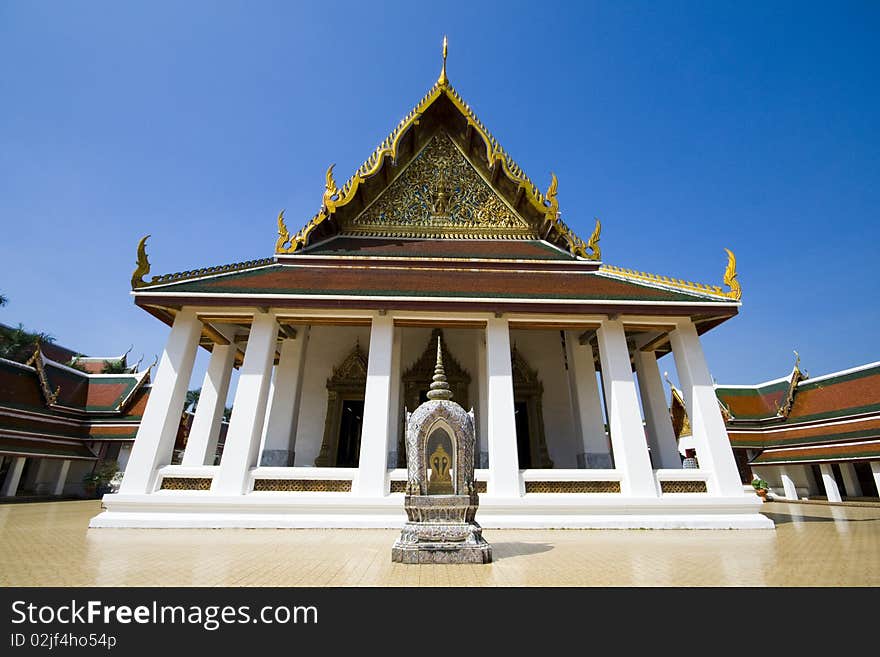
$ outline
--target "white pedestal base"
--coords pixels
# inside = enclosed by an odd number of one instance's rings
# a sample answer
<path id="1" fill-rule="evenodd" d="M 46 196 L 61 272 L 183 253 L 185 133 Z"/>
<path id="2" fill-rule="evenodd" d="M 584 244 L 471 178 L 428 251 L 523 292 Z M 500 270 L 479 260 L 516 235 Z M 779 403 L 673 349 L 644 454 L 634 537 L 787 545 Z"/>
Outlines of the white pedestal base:
<path id="1" fill-rule="evenodd" d="M 400 529 L 405 521 L 402 492 L 379 498 L 354 497 L 349 493 L 286 493 L 262 492 L 239 496 L 222 497 L 201 492 L 164 491 L 146 495 L 107 494 L 103 500 L 107 510 L 92 519 L 89 527 L 100 528 L 388 528 Z M 542 494 L 513 498 L 500 498 L 481 495 L 477 521 L 485 528 L 706 529 L 774 529 L 773 521 L 758 512 L 761 506 L 760 499 L 747 497 L 709 498 L 702 494 L 680 494 L 658 498 L 624 498 L 615 494 L 594 494 L 587 499 L 581 494 Z"/>

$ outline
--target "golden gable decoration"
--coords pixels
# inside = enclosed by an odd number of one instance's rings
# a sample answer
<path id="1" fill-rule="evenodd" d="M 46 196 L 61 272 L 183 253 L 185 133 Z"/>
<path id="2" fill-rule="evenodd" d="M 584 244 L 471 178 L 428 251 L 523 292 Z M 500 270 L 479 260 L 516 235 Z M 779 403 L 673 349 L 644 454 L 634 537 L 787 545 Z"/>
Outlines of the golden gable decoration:
<path id="1" fill-rule="evenodd" d="M 451 104 L 457 122 L 465 121 L 466 129 L 462 137 L 476 154 L 483 150 L 490 185 L 494 188 L 503 178 L 507 187 L 514 190 L 507 203 L 522 211 L 513 211 L 540 237 L 567 250 L 576 256 L 591 260 L 599 260 L 598 229 L 587 243 L 581 239 L 561 220 L 557 198 L 558 180 L 551 172 L 551 181 L 546 193 L 540 192 L 517 163 L 504 150 L 449 82 L 446 72 L 446 58 L 444 54 L 442 73 L 436 83 L 359 168 L 340 188 L 333 177 L 333 164 L 327 169 L 325 188 L 320 209 L 312 219 L 295 234 L 290 233 L 281 215 L 278 219 L 278 238 L 276 244 L 276 254 L 290 254 L 305 248 L 318 235 L 322 238 L 339 231 L 337 211 L 352 204 L 354 208 L 365 201 L 362 193 L 365 183 L 377 178 L 385 184 L 389 182 L 389 169 L 398 164 L 399 158 L 409 156 L 406 147 L 402 147 L 404 137 L 423 122 L 432 106 L 444 99 Z M 458 233 L 451 231 L 443 237 L 461 237 Z M 491 214 L 497 217 L 497 206 Z"/>
<path id="2" fill-rule="evenodd" d="M 517 215 L 479 175 L 445 132 L 437 134 L 406 168 L 402 174 L 368 207 L 350 222 L 341 224 L 343 234 L 379 235 L 397 237 L 514 237 L 528 239 L 537 239 L 536 233 L 523 218 Z"/>

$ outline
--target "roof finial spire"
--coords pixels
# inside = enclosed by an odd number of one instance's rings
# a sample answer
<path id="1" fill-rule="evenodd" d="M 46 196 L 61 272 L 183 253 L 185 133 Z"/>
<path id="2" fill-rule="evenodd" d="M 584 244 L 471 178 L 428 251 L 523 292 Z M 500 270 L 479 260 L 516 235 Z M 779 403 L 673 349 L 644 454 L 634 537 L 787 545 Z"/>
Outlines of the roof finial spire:
<path id="1" fill-rule="evenodd" d="M 433 381 L 427 394 L 428 400 L 451 400 L 452 394 L 446 377 L 442 359 L 441 339 L 438 335 L 437 346 L 437 357 Z"/>
<path id="2" fill-rule="evenodd" d="M 443 58 L 442 68 L 440 76 L 438 80 L 438 84 L 443 85 L 448 85 L 448 80 L 446 72 L 446 65 L 448 46 L 448 39 L 444 34 L 442 49 L 442 60 Z"/>

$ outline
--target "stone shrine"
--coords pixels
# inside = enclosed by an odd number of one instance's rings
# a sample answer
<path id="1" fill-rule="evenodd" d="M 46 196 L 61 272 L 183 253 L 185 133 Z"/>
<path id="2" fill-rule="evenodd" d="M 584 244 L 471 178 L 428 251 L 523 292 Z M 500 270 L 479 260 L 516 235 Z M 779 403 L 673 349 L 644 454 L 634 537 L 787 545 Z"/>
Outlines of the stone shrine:
<path id="1" fill-rule="evenodd" d="M 475 430 L 473 409 L 469 413 L 451 399 L 452 395 L 444 370 L 439 336 L 435 372 L 427 395 L 428 400 L 406 416 L 406 450 L 408 478 L 404 506 L 408 519 L 392 550 L 392 561 L 406 563 L 491 563 L 491 547 L 482 537 L 481 528 L 475 519 L 479 501 L 474 474 Z"/>

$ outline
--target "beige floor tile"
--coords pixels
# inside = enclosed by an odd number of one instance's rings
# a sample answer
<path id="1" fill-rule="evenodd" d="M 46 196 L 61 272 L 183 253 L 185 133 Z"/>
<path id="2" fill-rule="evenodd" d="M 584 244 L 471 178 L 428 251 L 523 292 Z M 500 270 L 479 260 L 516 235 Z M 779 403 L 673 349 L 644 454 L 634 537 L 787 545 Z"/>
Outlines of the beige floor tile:
<path id="1" fill-rule="evenodd" d="M 617 586 L 876 586 L 880 585 L 880 507 L 839 507 L 775 503 L 764 504 L 763 511 L 777 523 L 776 531 L 594 530 L 485 530 L 484 535 L 493 546 L 494 563 L 485 565 L 393 565 L 389 552 L 398 532 L 390 530 L 339 530 L 317 529 L 287 530 L 196 530 L 88 529 L 88 520 L 101 510 L 97 501 L 0 505 L 0 586 L 15 586 Z"/>

